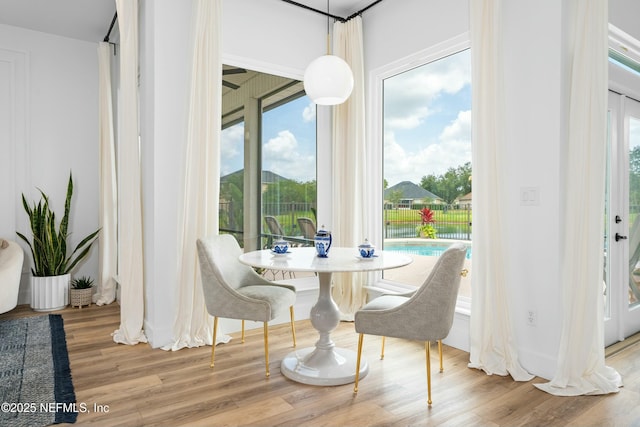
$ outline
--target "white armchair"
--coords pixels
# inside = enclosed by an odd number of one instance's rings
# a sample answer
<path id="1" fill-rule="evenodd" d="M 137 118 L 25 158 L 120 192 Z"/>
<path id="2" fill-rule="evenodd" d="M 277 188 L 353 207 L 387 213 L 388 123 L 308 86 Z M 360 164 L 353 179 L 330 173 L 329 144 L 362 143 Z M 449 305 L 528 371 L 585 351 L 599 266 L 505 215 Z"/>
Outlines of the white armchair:
<path id="1" fill-rule="evenodd" d="M 19 289 L 23 262 L 24 254 L 22 248 L 15 242 L 0 238 L 0 313 L 4 313 L 9 311 L 16 307 L 18 299 Z"/>

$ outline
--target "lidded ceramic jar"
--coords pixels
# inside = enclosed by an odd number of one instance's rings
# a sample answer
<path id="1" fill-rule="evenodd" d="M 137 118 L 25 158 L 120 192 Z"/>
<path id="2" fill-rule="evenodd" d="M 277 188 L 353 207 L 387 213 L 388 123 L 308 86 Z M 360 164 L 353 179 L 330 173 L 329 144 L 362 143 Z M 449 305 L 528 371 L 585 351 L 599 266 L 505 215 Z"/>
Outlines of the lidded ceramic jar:
<path id="1" fill-rule="evenodd" d="M 360 256 L 364 258 L 370 258 L 374 256 L 375 248 L 375 246 L 370 243 L 369 243 L 368 239 L 365 239 L 364 243 L 360 244 L 358 247 Z"/>
<path id="2" fill-rule="evenodd" d="M 285 239 L 281 238 L 274 242 L 273 247 L 273 251 L 277 254 L 284 254 L 288 252 L 289 248 L 289 244 Z"/>
<path id="3" fill-rule="evenodd" d="M 327 257 L 332 241 L 332 237 L 330 232 L 325 230 L 324 231 L 324 224 L 321 229 L 317 231 L 314 237 L 314 243 L 318 257 Z"/>

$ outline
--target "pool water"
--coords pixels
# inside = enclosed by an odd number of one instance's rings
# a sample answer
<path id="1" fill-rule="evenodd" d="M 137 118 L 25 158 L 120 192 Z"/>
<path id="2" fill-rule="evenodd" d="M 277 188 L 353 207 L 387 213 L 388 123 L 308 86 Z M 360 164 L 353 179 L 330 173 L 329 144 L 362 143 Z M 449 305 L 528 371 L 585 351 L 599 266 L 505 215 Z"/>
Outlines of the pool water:
<path id="1" fill-rule="evenodd" d="M 387 244 L 384 246 L 384 250 L 399 252 L 405 253 L 413 255 L 428 256 L 440 256 L 447 249 L 449 245 L 441 245 L 427 244 L 423 245 L 413 244 L 398 244 L 395 243 L 391 244 Z M 466 254 L 466 259 L 471 259 L 471 248 L 469 247 Z"/>

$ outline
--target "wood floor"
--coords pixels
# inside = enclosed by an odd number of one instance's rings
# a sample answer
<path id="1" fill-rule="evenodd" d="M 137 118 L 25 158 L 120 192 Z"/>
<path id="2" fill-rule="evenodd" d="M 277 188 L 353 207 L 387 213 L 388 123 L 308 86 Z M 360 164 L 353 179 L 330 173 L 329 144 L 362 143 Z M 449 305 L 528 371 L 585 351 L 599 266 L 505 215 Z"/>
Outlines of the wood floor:
<path id="1" fill-rule="evenodd" d="M 384 360 L 379 360 L 380 338 L 365 335 L 364 355 L 370 364 L 370 373 L 361 381 L 357 398 L 352 395 L 352 385 L 321 387 L 298 384 L 282 376 L 278 364 L 291 349 L 291 337 L 286 324 L 270 328 L 271 378 L 264 377 L 262 328 L 248 331 L 244 345 L 234 333 L 232 342 L 217 347 L 215 370 L 209 368 L 210 346 L 170 352 L 151 348 L 146 344 L 128 346 L 115 344 L 110 335 L 119 325 L 119 305 L 68 309 L 58 312 L 63 315 L 77 402 L 86 405 L 88 412 L 79 414 L 76 425 L 131 426 L 143 425 L 262 426 L 573 426 L 640 426 L 640 342 L 607 357 L 607 364 L 621 372 L 625 385 L 618 394 L 601 396 L 555 397 L 539 390 L 531 384 L 545 381 L 539 378 L 523 383 L 467 368 L 468 354 L 450 347 L 444 347 L 445 373 L 433 370 L 433 406 L 427 406 L 423 344 L 388 338 Z M 358 344 L 352 323 L 341 323 L 332 336 L 337 345 L 355 350 Z M 308 321 L 298 321 L 297 326 L 298 349 L 313 345 L 318 337 Z M 1 315 L 0 319 L 36 315 L 26 305 Z M 437 366 L 437 351 L 432 351 L 432 367 Z"/>

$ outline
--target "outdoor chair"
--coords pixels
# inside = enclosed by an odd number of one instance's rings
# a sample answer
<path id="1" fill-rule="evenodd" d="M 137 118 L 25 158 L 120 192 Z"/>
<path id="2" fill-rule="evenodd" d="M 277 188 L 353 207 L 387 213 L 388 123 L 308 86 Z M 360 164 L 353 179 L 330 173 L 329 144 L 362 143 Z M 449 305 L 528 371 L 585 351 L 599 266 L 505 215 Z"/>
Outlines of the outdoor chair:
<path id="1" fill-rule="evenodd" d="M 310 218 L 304 217 L 298 217 L 297 219 L 298 225 L 302 234 L 304 239 L 313 241 L 316 234 L 316 227 L 314 223 Z"/>
<path id="2" fill-rule="evenodd" d="M 294 348 L 296 344 L 293 307 L 296 297 L 295 286 L 273 283 L 260 276 L 250 267 L 240 262 L 238 258 L 243 252 L 233 235 L 225 234 L 196 240 L 205 302 L 209 314 L 214 317 L 213 336 L 210 368 L 214 368 L 214 364 L 218 318 L 242 319 L 242 332 L 241 341 L 244 342 L 244 320 L 262 321 L 264 330 L 264 343 L 266 375 L 269 378 L 268 322 L 285 313 L 289 309 L 290 320 Z"/>
<path id="3" fill-rule="evenodd" d="M 452 324 L 463 265 L 467 248 L 461 244 L 453 244 L 440 256 L 433 269 L 421 287 L 412 293 L 400 295 L 383 295 L 369 302 L 355 314 L 355 329 L 359 334 L 355 379 L 354 393 L 358 392 L 359 373 L 364 334 L 401 338 L 425 342 L 428 398 L 428 404 L 432 405 L 431 392 L 431 378 L 430 345 L 431 341 L 438 341 L 440 357 L 440 369 L 442 373 L 442 340 L 449 334 Z M 381 358 L 384 358 L 384 343 Z"/>
<path id="4" fill-rule="evenodd" d="M 286 236 L 278 220 L 274 216 L 270 216 L 266 215 L 264 218 L 269 230 L 270 234 L 281 237 L 282 237 Z"/>

